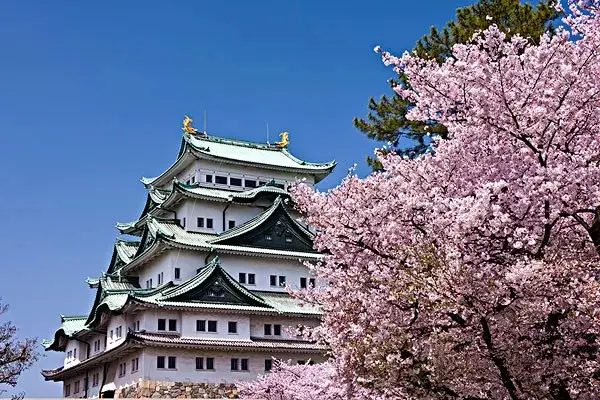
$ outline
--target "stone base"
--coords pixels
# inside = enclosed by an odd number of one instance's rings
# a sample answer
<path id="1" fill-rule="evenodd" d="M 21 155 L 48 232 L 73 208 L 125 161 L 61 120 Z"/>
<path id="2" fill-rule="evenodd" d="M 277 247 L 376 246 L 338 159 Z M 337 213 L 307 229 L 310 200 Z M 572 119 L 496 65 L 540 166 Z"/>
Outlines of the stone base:
<path id="1" fill-rule="evenodd" d="M 115 391 L 115 398 L 186 398 L 205 399 L 226 398 L 233 399 L 238 398 L 237 393 L 237 389 L 234 384 L 218 384 L 187 382 L 178 382 L 156 381 L 143 380 L 135 384 L 126 387 L 120 388 Z"/>

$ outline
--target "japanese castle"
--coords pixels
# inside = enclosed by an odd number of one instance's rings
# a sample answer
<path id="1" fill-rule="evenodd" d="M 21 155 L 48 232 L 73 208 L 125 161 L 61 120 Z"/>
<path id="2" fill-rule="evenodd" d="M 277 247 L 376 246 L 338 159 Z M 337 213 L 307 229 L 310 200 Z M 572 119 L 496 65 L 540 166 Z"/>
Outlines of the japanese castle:
<path id="1" fill-rule="evenodd" d="M 321 259 L 312 247 L 313 231 L 298 219 L 287 188 L 299 179 L 314 185 L 332 172 L 336 162 L 317 164 L 295 158 L 288 150 L 288 133 L 281 133 L 282 140 L 274 144 L 253 143 L 210 136 L 191 127 L 191 120 L 186 116 L 180 148 L 176 161 L 158 177 L 141 179 L 147 191 L 146 205 L 136 221 L 116 224 L 120 234 L 128 236 L 116 239 L 112 257 L 105 273 L 86 282 L 95 293 L 94 305 L 86 316 L 60 316 L 61 325 L 52 338 L 43 343 L 46 350 L 65 352 L 64 364 L 55 369 L 41 371 L 46 380 L 63 382 L 63 396 L 75 398 L 96 397 L 212 397 L 235 396 L 235 382 L 252 379 L 271 370 L 273 358 L 299 363 L 324 361 L 325 348 L 296 334 L 295 327 L 319 325 L 320 311 L 315 306 L 303 304 L 289 295 L 285 286 L 300 289 L 325 284 L 313 278 L 305 262 Z"/>

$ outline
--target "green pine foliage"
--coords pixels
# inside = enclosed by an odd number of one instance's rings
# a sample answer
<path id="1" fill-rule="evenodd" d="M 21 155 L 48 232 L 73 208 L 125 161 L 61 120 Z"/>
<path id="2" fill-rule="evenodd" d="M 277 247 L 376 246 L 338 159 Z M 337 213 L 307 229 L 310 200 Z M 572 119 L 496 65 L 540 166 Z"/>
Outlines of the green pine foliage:
<path id="1" fill-rule="evenodd" d="M 528 3 L 523 4 L 518 0 L 480 0 L 477 4 L 457 9 L 456 19 L 447 23 L 441 31 L 434 27 L 416 43 L 414 50 L 420 57 L 434 59 L 440 63 L 452 56 L 452 46 L 457 43 L 466 43 L 478 32 L 487 28 L 493 22 L 510 37 L 517 34 L 536 42 L 545 31 L 553 29 L 553 24 L 561 14 L 553 8 L 554 0 L 541 0 L 535 7 Z M 378 101 L 371 97 L 368 106 L 369 112 L 366 120 L 362 118 L 354 118 L 354 126 L 372 139 L 390 144 L 387 151 L 394 151 L 402 155 L 413 157 L 423 153 L 427 150 L 431 135 L 438 135 L 445 138 L 448 132 L 444 126 L 433 121 L 426 123 L 407 120 L 406 115 L 412 105 L 395 94 L 391 97 L 383 95 Z M 406 77 L 401 74 L 396 79 L 390 79 L 391 86 L 407 84 Z M 367 161 L 375 171 L 381 169 L 381 165 L 376 159 L 369 157 Z M 400 147 L 401 138 L 404 145 L 408 138 L 409 146 Z"/>

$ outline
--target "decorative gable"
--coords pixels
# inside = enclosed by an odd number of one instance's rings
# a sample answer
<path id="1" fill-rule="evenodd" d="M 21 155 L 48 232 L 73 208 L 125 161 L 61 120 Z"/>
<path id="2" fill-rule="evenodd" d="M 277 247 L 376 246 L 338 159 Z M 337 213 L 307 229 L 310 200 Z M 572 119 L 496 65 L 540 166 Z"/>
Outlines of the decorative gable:
<path id="1" fill-rule="evenodd" d="M 254 306 L 261 307 L 270 307 L 267 303 L 238 284 L 220 265 L 219 259 L 215 258 L 214 260 L 200 271 L 196 276 L 185 283 L 167 290 L 159 300 L 163 301 L 216 303 Z"/>
<path id="2" fill-rule="evenodd" d="M 313 252 L 312 234 L 300 225 L 289 213 L 280 197 L 274 202 L 273 206 L 260 215 L 245 223 L 225 232 L 218 238 L 211 242 L 217 244 L 265 248 L 279 250 L 306 252 Z"/>

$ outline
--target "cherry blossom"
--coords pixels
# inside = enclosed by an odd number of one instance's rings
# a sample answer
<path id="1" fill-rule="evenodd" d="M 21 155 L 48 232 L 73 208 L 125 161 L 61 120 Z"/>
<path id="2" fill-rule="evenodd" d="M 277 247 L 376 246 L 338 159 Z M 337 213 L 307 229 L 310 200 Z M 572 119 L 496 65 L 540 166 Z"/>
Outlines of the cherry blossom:
<path id="1" fill-rule="evenodd" d="M 412 160 L 392 154 L 380 157 L 385 169 L 362 180 L 351 174 L 337 187 L 323 194 L 299 183 L 292 192 L 299 209 L 318 231 L 314 247 L 325 254 L 324 261 L 310 268 L 329 283 L 327 289 L 297 292 L 296 296 L 323 305 L 323 324 L 310 335 L 329 346 L 331 362 L 321 367 L 286 367 L 246 387 L 246 393 L 256 393 L 267 385 L 276 385 L 287 395 L 279 397 L 261 393 L 264 399 L 305 399 L 297 393 L 313 381 L 314 399 L 338 399 L 329 389 L 333 381 L 345 398 L 428 399 L 587 399 L 600 397 L 599 337 L 600 333 L 600 124 L 600 0 L 570 1 L 564 28 L 543 37 L 538 46 L 517 35 L 509 40 L 494 24 L 467 44 L 454 46 L 453 57 L 441 65 L 408 53 L 399 58 L 377 47 L 385 64 L 404 71 L 411 88 L 396 87 L 396 92 L 417 104 L 408 115 L 412 120 L 437 120 L 449 128 L 448 140 L 434 140 L 432 152 Z"/>

